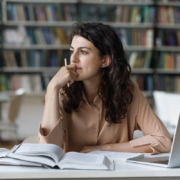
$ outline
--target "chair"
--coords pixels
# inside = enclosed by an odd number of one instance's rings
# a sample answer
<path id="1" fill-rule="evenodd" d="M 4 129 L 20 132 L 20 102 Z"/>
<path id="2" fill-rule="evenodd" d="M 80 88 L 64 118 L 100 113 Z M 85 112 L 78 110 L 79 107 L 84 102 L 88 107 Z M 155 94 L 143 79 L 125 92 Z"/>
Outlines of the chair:
<path id="1" fill-rule="evenodd" d="M 18 127 L 15 121 L 17 119 L 20 108 L 22 98 L 25 93 L 24 89 L 19 89 L 15 92 L 15 96 L 11 99 L 10 104 L 9 110 L 8 113 L 8 119 L 6 120 L 1 120 L 0 123 L 0 133 L 5 131 L 9 132 L 9 136 L 10 140 L 12 138 L 14 142 L 14 144 L 17 144 L 18 142 L 17 131 Z"/>
<path id="2" fill-rule="evenodd" d="M 31 136 L 25 139 L 22 143 L 33 143 L 37 144 L 38 142 L 38 135 L 33 135 L 35 136 Z"/>

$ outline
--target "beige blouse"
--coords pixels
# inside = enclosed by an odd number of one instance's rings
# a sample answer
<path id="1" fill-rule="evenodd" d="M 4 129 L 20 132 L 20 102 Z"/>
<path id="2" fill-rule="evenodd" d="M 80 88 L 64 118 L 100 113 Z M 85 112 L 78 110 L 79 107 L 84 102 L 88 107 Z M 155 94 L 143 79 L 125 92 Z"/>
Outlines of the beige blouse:
<path id="1" fill-rule="evenodd" d="M 83 94 L 83 99 L 80 104 L 77 110 L 69 114 L 64 111 L 63 104 L 67 99 L 66 96 L 59 94 L 59 106 L 60 118 L 57 124 L 51 132 L 46 136 L 43 135 L 43 130 L 40 125 L 39 136 L 38 134 L 39 143 L 49 143 L 56 144 L 64 149 L 65 152 L 72 151 L 79 151 L 85 146 L 100 145 L 120 143 L 125 142 L 130 142 L 131 147 L 134 147 L 146 145 L 150 145 L 153 151 L 153 154 L 164 152 L 169 152 L 171 147 L 171 141 L 170 136 L 167 130 L 161 121 L 157 116 L 152 110 L 149 105 L 146 99 L 143 95 L 139 88 L 135 84 L 135 90 L 133 94 L 133 101 L 128 107 L 127 113 L 125 117 L 120 124 L 110 124 L 105 121 L 105 109 L 99 96 L 95 97 L 93 104 L 88 103 L 85 96 Z M 144 136 L 133 140 L 133 134 L 135 130 L 141 130 Z"/>

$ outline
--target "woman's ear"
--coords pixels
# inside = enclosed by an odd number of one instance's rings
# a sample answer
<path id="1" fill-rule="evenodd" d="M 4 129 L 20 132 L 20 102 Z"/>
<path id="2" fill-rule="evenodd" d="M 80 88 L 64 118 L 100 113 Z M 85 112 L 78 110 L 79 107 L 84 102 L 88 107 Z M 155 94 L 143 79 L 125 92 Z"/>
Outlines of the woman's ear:
<path id="1" fill-rule="evenodd" d="M 111 59 L 109 55 L 105 55 L 103 58 L 102 63 L 102 68 L 108 67 L 111 63 Z"/>

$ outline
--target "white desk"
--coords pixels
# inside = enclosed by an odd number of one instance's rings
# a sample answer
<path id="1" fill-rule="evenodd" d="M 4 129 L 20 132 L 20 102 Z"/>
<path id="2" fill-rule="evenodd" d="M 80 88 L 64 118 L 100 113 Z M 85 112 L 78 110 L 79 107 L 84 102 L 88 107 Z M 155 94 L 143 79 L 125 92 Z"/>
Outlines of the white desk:
<path id="1" fill-rule="evenodd" d="M 64 170 L 54 169 L 34 168 L 30 167 L 0 166 L 0 179 L 7 180 L 5 179 L 12 180 L 20 179 L 24 180 L 28 179 L 29 180 L 41 179 L 52 180 L 54 179 L 59 180 L 70 180 L 68 179 L 84 180 L 88 179 L 89 180 L 95 180 L 99 179 L 103 180 L 103 179 L 107 180 L 120 179 L 131 180 L 129 179 L 138 180 L 157 180 L 155 179 L 162 180 L 179 180 L 180 178 L 180 168 L 162 168 L 153 166 L 143 165 L 132 163 L 121 162 L 117 162 L 115 165 L 115 171 L 91 171 L 83 170 L 85 171 L 79 170 Z"/>

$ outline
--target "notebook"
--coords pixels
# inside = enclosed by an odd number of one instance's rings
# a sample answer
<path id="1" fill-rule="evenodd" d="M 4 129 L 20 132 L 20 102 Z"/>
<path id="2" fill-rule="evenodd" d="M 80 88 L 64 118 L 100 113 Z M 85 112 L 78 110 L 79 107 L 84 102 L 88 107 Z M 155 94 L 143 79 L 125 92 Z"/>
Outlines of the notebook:
<path id="1" fill-rule="evenodd" d="M 169 156 L 151 158 L 145 157 L 139 158 L 137 157 L 131 158 L 127 160 L 128 162 L 139 163 L 144 164 L 157 166 L 164 167 L 170 167 L 168 168 L 179 167 L 180 165 L 180 153 L 179 155 L 180 149 L 180 118 L 180 114 L 179 117 L 175 131 L 173 141 L 171 148 L 171 150 Z"/>

